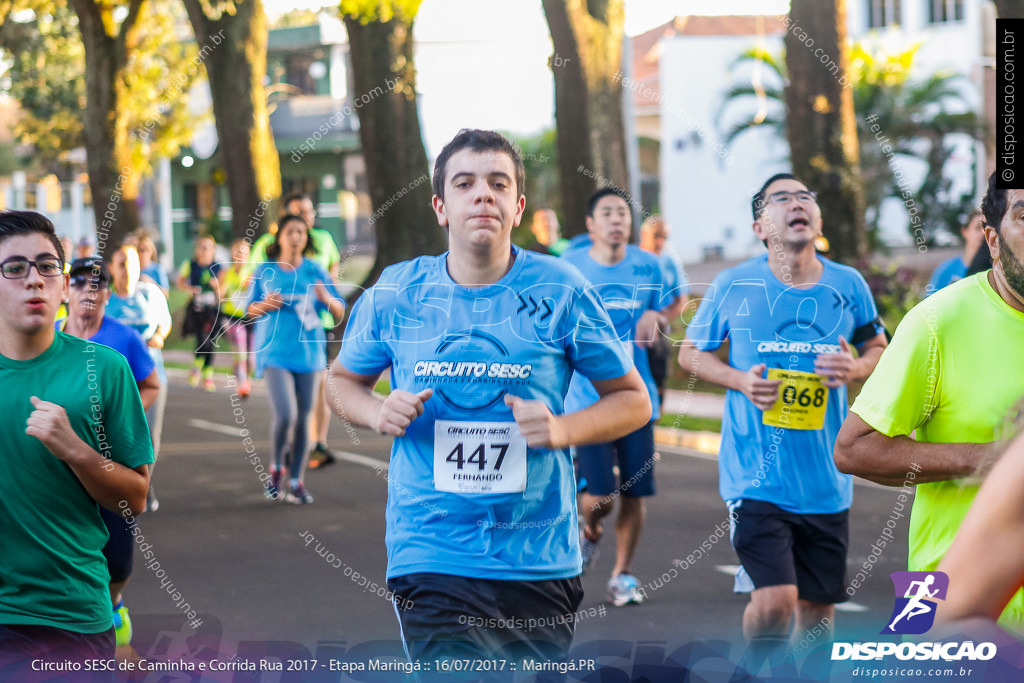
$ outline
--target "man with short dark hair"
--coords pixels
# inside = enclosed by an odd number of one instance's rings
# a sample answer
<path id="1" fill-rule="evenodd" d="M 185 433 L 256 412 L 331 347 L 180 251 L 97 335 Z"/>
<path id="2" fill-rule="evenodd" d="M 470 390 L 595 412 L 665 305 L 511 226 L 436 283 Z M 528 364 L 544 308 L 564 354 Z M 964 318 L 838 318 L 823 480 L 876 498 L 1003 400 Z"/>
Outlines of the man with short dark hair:
<path id="1" fill-rule="evenodd" d="M 910 519 L 908 568 L 912 571 L 933 571 L 939 564 L 977 492 L 977 485 L 963 480 L 973 475 L 993 442 L 1009 435 L 1010 412 L 1024 392 L 1024 189 L 1001 189 L 993 172 L 982 205 L 986 246 L 993 256 L 993 269 L 965 278 L 928 297 L 905 315 L 878 367 L 857 398 L 837 439 L 835 460 L 840 470 L 889 486 L 917 485 Z M 1019 590 L 1004 609 L 1002 623 L 1016 630 L 1024 630 L 1024 595 Z"/>
<path id="2" fill-rule="evenodd" d="M 592 243 L 589 249 L 576 249 L 566 252 L 564 259 L 576 266 L 593 287 L 611 317 L 616 337 L 630 347 L 634 362 L 647 388 L 653 408 L 651 420 L 633 432 L 613 441 L 577 447 L 578 476 L 584 488 L 580 503 L 584 523 L 579 533 L 584 571 L 594 562 L 604 529 L 602 521 L 615 508 L 615 499 L 619 498 L 615 560 L 607 586 L 609 600 L 616 606 L 641 603 L 645 598 L 639 582 L 633 574 L 632 564 L 642 531 L 645 514 L 645 499 L 655 494 L 654 464 L 655 458 L 653 426 L 660 413 L 660 405 L 647 354 L 666 318 L 661 314 L 664 284 L 661 266 L 656 257 L 629 243 L 632 218 L 629 202 L 624 193 L 614 188 L 602 188 L 589 197 L 586 224 Z M 566 401 L 568 410 L 579 410 L 593 403 L 598 397 L 587 379 L 574 375 Z"/>
<path id="3" fill-rule="evenodd" d="M 152 448 L 137 387 L 124 358 L 114 350 L 58 332 L 53 325 L 56 311 L 67 292 L 63 252 L 50 221 L 34 211 L 0 212 L 0 408 L 10 428 L 0 431 L 0 455 L 5 481 L 0 510 L 4 528 L 0 536 L 0 678 L 24 681 L 34 659 L 70 662 L 114 657 L 114 634 L 106 564 L 101 551 L 108 537 L 98 507 L 137 514 L 144 510 Z"/>
<path id="4" fill-rule="evenodd" d="M 454 658 L 560 659 L 566 656 L 575 626 L 575 613 L 582 598 L 574 480 L 570 445 L 612 440 L 647 422 L 651 411 L 646 393 L 628 352 L 612 337 L 609 318 L 577 270 L 561 261 L 512 246 L 511 233 L 525 209 L 522 156 L 509 140 L 492 131 L 463 130 L 442 150 L 435 164 L 433 206 L 439 223 L 448 230 L 449 250 L 438 256 L 425 256 L 389 267 L 355 305 L 339 357 L 331 368 L 328 384 L 329 403 L 340 417 L 394 437 L 388 480 L 387 522 L 388 580 L 407 653 L 415 661 Z M 564 408 L 565 391 L 574 370 L 590 378 L 601 400 L 574 414 Z M 372 393 L 380 373 L 390 367 L 391 392 L 386 398 Z"/>
<path id="5" fill-rule="evenodd" d="M 815 252 L 815 239 L 821 235 L 822 218 L 815 194 L 793 174 L 772 175 L 755 195 L 752 204 L 753 232 L 768 248 L 768 253 L 723 271 L 713 282 L 689 326 L 678 360 L 685 372 L 728 388 L 719 457 L 720 492 L 729 507 L 732 543 L 741 563 L 733 590 L 752 594 L 743 616 L 743 633 L 750 643 L 749 664 L 757 669 L 764 657 L 783 650 L 795 614 L 794 640 L 814 628 L 832 632 L 835 604 L 846 600 L 845 578 L 852 479 L 836 470 L 831 451 L 847 408 L 847 383 L 870 375 L 887 341 L 868 286 L 857 270 L 831 262 Z M 728 340 L 728 364 L 713 352 Z"/>

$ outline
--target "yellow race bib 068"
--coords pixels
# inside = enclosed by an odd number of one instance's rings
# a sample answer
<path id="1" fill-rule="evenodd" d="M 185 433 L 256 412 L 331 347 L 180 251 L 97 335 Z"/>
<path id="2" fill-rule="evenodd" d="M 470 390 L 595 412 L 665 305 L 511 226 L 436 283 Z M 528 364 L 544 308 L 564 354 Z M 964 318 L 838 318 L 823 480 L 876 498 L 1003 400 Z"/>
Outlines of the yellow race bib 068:
<path id="1" fill-rule="evenodd" d="M 822 429 L 830 391 L 824 384 L 824 378 L 816 374 L 812 373 L 774 368 L 768 368 L 767 379 L 783 381 L 779 388 L 779 397 L 773 407 L 763 412 L 763 424 L 788 429 L 813 430 Z"/>

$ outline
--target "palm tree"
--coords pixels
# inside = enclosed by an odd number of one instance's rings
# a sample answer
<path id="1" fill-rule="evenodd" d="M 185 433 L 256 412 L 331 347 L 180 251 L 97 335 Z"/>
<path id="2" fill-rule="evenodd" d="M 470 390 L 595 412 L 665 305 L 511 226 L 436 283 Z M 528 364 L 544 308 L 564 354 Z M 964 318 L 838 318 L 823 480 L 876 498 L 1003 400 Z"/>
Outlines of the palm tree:
<path id="1" fill-rule="evenodd" d="M 897 54 L 873 54 L 857 43 L 851 50 L 851 78 L 860 149 L 860 160 L 869 227 L 874 241 L 881 204 L 885 199 L 893 196 L 915 211 L 921 223 L 909 225 L 911 233 L 918 226 L 929 244 L 941 228 L 958 235 L 962 215 L 974 203 L 975 187 L 956 197 L 950 193 L 950 182 L 942 173 L 960 135 L 980 140 L 987 134 L 982 118 L 970 110 L 960 90 L 961 75 L 935 72 L 923 80 L 912 80 L 913 63 L 919 44 Z M 759 47 L 742 52 L 731 65 L 734 81 L 724 94 L 717 118 L 723 122 L 723 137 L 729 145 L 749 130 L 765 127 L 784 140 L 786 128 L 784 97 L 788 81 L 784 58 Z M 925 180 L 915 189 L 908 187 L 902 163 L 909 158 L 926 164 Z M 753 69 L 748 79 L 734 76 L 746 64 Z M 729 113 L 743 111 L 738 117 Z"/>

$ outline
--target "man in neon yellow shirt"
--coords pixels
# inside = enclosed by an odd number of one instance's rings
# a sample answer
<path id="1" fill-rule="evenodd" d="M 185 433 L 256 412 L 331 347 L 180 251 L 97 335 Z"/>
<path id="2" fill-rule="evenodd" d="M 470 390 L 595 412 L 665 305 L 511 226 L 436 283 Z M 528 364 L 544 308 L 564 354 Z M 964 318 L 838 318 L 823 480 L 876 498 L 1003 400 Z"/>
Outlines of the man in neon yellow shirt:
<path id="1" fill-rule="evenodd" d="M 933 571 L 948 548 L 977 491 L 977 484 L 961 481 L 975 472 L 990 443 L 1008 435 L 1011 410 L 1024 393 L 1024 215 L 1024 189 L 998 189 L 994 173 L 981 207 L 985 217 L 985 238 L 993 258 L 993 269 L 964 279 L 927 298 L 908 313 L 857 399 L 836 440 L 835 459 L 839 470 L 888 485 L 901 486 L 907 479 L 918 485 L 910 521 L 909 570 Z M 1003 613 L 1002 623 L 1017 630 L 1024 630 L 1024 596 L 1018 591 Z"/>

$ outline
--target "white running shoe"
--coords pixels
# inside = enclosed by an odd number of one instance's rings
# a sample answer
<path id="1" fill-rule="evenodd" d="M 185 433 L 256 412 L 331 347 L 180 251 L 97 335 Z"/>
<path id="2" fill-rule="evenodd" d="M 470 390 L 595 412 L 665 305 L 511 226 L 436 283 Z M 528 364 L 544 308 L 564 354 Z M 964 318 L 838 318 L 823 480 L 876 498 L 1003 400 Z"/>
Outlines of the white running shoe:
<path id="1" fill-rule="evenodd" d="M 609 600 L 614 605 L 620 607 L 629 604 L 641 604 L 644 600 L 644 596 L 640 588 L 638 580 L 633 576 L 629 574 L 620 574 L 611 578 L 608 584 L 608 594 Z"/>

